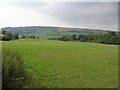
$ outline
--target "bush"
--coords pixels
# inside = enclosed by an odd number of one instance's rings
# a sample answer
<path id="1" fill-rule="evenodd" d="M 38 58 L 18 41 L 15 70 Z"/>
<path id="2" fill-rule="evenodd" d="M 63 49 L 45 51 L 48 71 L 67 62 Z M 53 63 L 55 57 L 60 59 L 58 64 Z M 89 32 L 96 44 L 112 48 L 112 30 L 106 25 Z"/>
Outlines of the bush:
<path id="1" fill-rule="evenodd" d="M 3 41 L 9 41 L 10 39 L 10 38 L 6 36 L 2 36 L 0 39 Z"/>
<path id="2" fill-rule="evenodd" d="M 2 60 L 3 58 L 2 67 L 2 87 L 5 88 L 14 88 L 23 87 L 23 86 L 27 81 L 27 75 L 28 77 L 27 71 L 26 71 L 24 62 L 22 57 L 16 53 L 12 53 L 7 51 L 6 53 L 4 50 L 3 55 Z"/>

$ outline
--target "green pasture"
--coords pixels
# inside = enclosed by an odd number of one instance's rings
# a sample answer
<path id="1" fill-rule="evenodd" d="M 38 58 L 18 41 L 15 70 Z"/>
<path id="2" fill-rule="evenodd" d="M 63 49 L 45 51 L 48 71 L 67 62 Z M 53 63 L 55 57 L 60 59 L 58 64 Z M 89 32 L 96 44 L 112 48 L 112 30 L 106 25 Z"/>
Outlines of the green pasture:
<path id="1" fill-rule="evenodd" d="M 18 52 L 24 59 L 24 63 L 26 64 L 26 68 L 28 69 L 31 74 L 33 78 L 32 78 L 31 82 L 24 86 L 25 87 L 46 88 L 117 88 L 118 86 L 118 46 L 116 45 L 109 45 L 92 43 L 74 42 L 70 42 L 46 40 L 39 40 L 25 39 L 27 40 L 20 39 L 22 40 L 5 41 L 4 40 L 2 44 L 3 54 L 5 50 L 10 51 Z"/>

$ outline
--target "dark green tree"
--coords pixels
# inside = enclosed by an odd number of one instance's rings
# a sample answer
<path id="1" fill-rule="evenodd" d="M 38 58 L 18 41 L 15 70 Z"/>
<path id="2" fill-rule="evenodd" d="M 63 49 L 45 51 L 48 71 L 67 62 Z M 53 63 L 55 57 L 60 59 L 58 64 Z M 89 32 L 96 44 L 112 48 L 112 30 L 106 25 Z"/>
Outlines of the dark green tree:
<path id="1" fill-rule="evenodd" d="M 37 36 L 36 38 L 39 39 L 41 37 Z"/>
<path id="2" fill-rule="evenodd" d="M 25 35 L 22 35 L 22 38 L 26 38 Z"/>
<path id="3" fill-rule="evenodd" d="M 4 30 L 2 30 L 2 34 L 5 35 L 6 31 Z"/>
<path id="4" fill-rule="evenodd" d="M 5 32 L 5 34 L 11 41 L 13 38 L 13 34 L 10 32 Z"/>
<path id="5" fill-rule="evenodd" d="M 82 42 L 86 42 L 88 40 L 88 36 L 87 35 L 83 35 L 83 37 L 79 40 Z"/>
<path id="6" fill-rule="evenodd" d="M 118 37 L 114 35 L 114 36 L 111 37 L 109 41 L 109 44 L 118 44 Z"/>
<path id="7" fill-rule="evenodd" d="M 79 35 L 78 36 L 77 40 L 79 40 L 84 36 L 81 34 Z"/>
<path id="8" fill-rule="evenodd" d="M 35 39 L 35 36 L 33 34 L 32 38 Z"/>
<path id="9" fill-rule="evenodd" d="M 61 40 L 64 41 L 69 41 L 70 40 L 70 36 L 68 35 L 66 35 L 62 37 Z"/>
<path id="10" fill-rule="evenodd" d="M 16 32 L 14 35 L 14 39 L 19 39 L 19 36 Z"/>
<path id="11" fill-rule="evenodd" d="M 77 35 L 75 34 L 74 33 L 71 37 L 72 40 L 77 40 Z"/>

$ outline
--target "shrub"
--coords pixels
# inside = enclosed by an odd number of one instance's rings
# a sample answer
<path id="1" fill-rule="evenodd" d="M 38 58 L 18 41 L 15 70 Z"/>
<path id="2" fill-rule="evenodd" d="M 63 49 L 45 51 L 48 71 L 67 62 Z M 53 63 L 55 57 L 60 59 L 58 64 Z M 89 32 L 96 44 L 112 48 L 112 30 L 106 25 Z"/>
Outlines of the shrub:
<path id="1" fill-rule="evenodd" d="M 2 60 L 3 58 L 2 65 L 2 87 L 5 88 L 14 88 L 23 87 L 23 86 L 27 81 L 27 75 L 28 77 L 27 71 L 26 71 L 24 62 L 22 57 L 16 53 L 11 53 L 10 51 L 8 52 L 4 51 L 3 53 Z"/>
<path id="2" fill-rule="evenodd" d="M 0 40 L 5 41 L 9 41 L 11 39 L 9 37 L 5 36 L 0 36 Z"/>

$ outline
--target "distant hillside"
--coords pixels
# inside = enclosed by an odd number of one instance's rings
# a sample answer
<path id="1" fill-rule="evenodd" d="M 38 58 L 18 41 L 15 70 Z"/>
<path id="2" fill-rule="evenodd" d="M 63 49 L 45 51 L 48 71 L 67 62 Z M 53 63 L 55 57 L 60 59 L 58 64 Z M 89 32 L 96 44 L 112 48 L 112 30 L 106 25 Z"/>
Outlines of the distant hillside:
<path id="1" fill-rule="evenodd" d="M 4 30 L 14 33 L 17 33 L 21 35 L 24 34 L 30 35 L 34 35 L 42 37 L 53 37 L 66 35 L 79 34 L 103 34 L 109 32 L 105 30 L 93 29 L 79 28 L 72 28 L 58 27 L 54 27 L 40 26 L 30 26 L 28 27 L 6 27 L 1 29 Z"/>

